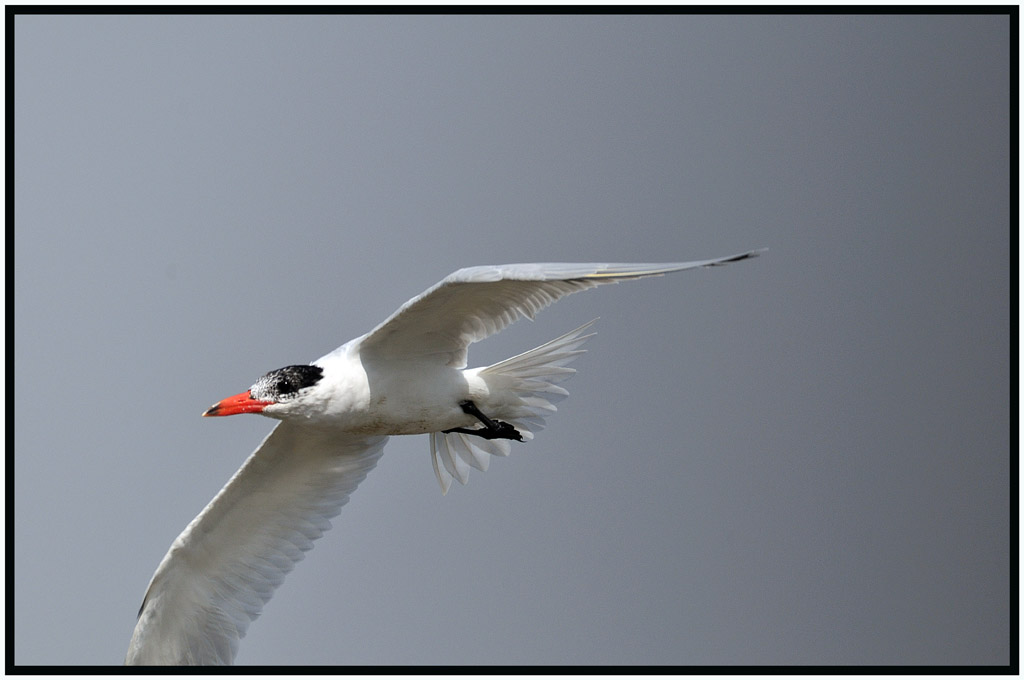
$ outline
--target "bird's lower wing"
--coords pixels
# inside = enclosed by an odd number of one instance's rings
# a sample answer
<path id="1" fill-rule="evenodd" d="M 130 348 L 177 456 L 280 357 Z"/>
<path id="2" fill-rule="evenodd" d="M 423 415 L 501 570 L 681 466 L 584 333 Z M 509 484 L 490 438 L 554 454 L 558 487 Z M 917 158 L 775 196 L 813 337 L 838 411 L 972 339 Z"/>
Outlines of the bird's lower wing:
<path id="1" fill-rule="evenodd" d="M 757 256 L 764 251 L 751 251 L 726 257 L 692 262 L 627 264 L 605 263 L 541 263 L 483 266 L 460 269 L 405 304 L 389 318 L 359 340 L 359 353 L 386 359 L 435 357 L 439 362 L 458 368 L 466 367 L 468 346 L 501 330 L 522 316 L 532 318 L 537 312 L 566 295 L 598 285 L 704 267 L 721 265 Z"/>
<path id="2" fill-rule="evenodd" d="M 241 637 L 294 565 L 330 526 L 330 518 L 335 516 L 380 457 L 387 437 L 356 437 L 339 433 L 327 433 L 280 423 L 211 502 L 176 539 L 156 571 L 145 596 L 126 659 L 127 664 L 194 665 L 232 664 Z"/>

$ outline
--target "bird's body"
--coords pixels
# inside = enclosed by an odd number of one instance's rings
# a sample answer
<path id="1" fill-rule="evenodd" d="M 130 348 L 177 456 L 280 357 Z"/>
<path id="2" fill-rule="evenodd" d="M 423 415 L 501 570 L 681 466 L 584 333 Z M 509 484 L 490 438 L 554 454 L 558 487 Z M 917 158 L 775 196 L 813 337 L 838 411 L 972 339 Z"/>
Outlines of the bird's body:
<path id="1" fill-rule="evenodd" d="M 126 658 L 127 664 L 232 664 L 239 641 L 287 573 L 322 534 L 355 488 L 376 464 L 390 435 L 429 434 L 434 471 L 445 494 L 453 478 L 466 483 L 470 467 L 486 470 L 490 455 L 508 455 L 512 441 L 529 440 L 568 392 L 558 385 L 575 371 L 565 366 L 579 355 L 591 322 L 542 346 L 484 368 L 466 368 L 467 346 L 497 332 L 523 315 L 529 317 L 566 294 L 607 283 L 732 262 L 758 255 L 760 251 L 699 262 L 663 264 L 535 264 L 474 267 L 457 271 L 406 304 L 376 328 L 308 365 L 286 367 L 266 374 L 247 391 L 217 403 L 204 416 L 258 413 L 281 421 L 220 492 L 174 542 L 150 581 Z"/>
<path id="2" fill-rule="evenodd" d="M 375 435 L 400 435 L 423 434 L 459 426 L 471 426 L 475 420 L 461 411 L 458 404 L 466 399 L 485 400 L 489 409 L 498 405 L 491 400 L 486 385 L 474 371 L 456 368 L 420 358 L 396 359 L 382 362 L 359 355 L 358 342 L 353 341 L 317 361 L 324 369 L 324 382 L 331 391 L 322 398 L 310 399 L 302 415 L 310 424 L 324 424 L 356 434 Z"/>

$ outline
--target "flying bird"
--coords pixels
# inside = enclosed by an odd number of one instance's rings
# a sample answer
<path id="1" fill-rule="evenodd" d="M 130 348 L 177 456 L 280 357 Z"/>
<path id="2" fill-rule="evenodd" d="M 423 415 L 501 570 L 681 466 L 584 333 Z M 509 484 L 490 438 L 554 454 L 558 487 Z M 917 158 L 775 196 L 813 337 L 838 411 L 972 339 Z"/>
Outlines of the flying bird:
<path id="1" fill-rule="evenodd" d="M 126 657 L 126 664 L 171 665 L 212 665 L 233 663 L 241 637 L 294 565 L 331 526 L 331 520 L 378 461 L 389 436 L 427 434 L 434 473 L 445 494 L 454 479 L 465 485 L 470 469 L 487 470 L 490 455 L 507 456 L 514 445 L 532 439 L 568 392 L 559 384 L 576 371 L 566 365 L 579 355 L 593 321 L 534 349 L 486 367 L 466 368 L 468 347 L 525 316 L 530 318 L 563 296 L 600 285 L 731 263 L 755 257 L 764 249 L 721 258 L 683 263 L 636 264 L 540 263 L 469 267 L 456 271 L 405 304 L 376 328 L 307 365 L 286 366 L 263 375 L 248 390 L 212 405 L 204 417 L 257 413 L 280 421 L 224 487 L 173 542 L 148 585 Z"/>

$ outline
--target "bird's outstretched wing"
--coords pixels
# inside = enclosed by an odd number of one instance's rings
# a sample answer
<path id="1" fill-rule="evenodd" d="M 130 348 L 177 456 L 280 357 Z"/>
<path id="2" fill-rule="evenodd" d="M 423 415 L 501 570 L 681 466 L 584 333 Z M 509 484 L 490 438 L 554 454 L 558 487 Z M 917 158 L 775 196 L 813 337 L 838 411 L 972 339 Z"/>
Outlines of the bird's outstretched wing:
<path id="1" fill-rule="evenodd" d="M 232 664 L 241 638 L 293 566 L 326 530 L 349 496 L 378 461 L 387 437 L 367 438 L 300 427 L 282 421 L 210 503 L 177 538 L 158 567 L 145 596 L 126 659 L 127 664 L 194 665 Z"/>
<path id="2" fill-rule="evenodd" d="M 405 304 L 385 321 L 359 340 L 360 354 L 384 359 L 431 358 L 455 368 L 465 368 L 467 361 L 467 347 L 501 330 L 522 316 L 532 318 L 537 312 L 566 295 L 603 284 L 696 268 L 722 265 L 758 256 L 763 249 L 720 258 L 693 262 L 626 264 L 604 263 L 541 263 L 483 266 L 460 269 Z"/>

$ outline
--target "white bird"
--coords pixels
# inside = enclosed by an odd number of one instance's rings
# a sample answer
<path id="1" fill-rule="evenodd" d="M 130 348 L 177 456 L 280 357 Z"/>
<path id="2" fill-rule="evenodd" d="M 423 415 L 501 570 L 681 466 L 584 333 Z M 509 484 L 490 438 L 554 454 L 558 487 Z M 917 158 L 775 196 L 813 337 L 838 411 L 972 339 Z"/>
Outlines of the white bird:
<path id="1" fill-rule="evenodd" d="M 208 505 L 175 540 L 158 567 L 146 591 L 126 657 L 126 664 L 205 665 L 233 663 L 240 640 L 286 575 L 331 525 L 330 521 L 377 462 L 389 435 L 429 434 L 432 466 L 444 494 L 454 478 L 465 485 L 470 467 L 486 471 L 490 455 L 509 455 L 512 441 L 529 441 L 568 392 L 557 384 L 576 371 L 565 366 L 585 350 L 578 349 L 591 335 L 582 334 L 594 321 L 530 351 L 483 368 L 466 369 L 468 345 L 498 332 L 522 316 L 529 317 L 565 295 L 599 285 L 734 262 L 760 255 L 762 250 L 695 262 L 654 264 L 542 263 L 471 267 L 456 271 L 404 305 L 379 326 L 308 365 L 286 367 L 265 374 L 247 391 L 214 404 L 203 416 L 258 413 L 281 421 Z"/>

